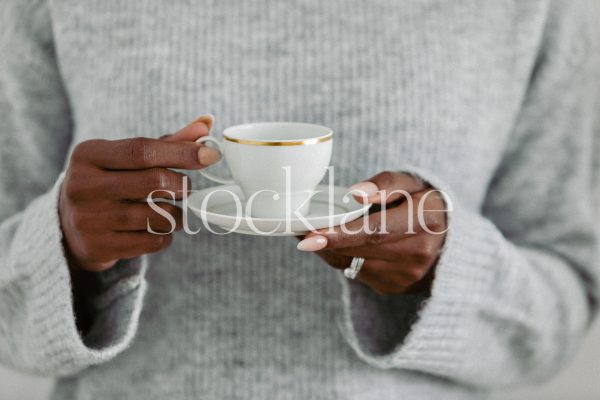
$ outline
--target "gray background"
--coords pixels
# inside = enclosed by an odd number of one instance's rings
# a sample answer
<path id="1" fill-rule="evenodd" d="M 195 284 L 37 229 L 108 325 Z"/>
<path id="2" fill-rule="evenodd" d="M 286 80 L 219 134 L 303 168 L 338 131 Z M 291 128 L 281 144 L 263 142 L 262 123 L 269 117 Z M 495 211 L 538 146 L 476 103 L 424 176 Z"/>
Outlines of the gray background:
<path id="1" fill-rule="evenodd" d="M 581 348 L 576 358 L 552 381 L 537 388 L 529 388 L 499 393 L 493 396 L 493 400 L 562 400 L 566 399 L 581 400 L 595 400 L 600 399 L 600 323 L 596 322 L 586 341 Z M 51 381 L 20 374 L 0 366 L 0 400 L 46 400 L 51 386 Z"/>

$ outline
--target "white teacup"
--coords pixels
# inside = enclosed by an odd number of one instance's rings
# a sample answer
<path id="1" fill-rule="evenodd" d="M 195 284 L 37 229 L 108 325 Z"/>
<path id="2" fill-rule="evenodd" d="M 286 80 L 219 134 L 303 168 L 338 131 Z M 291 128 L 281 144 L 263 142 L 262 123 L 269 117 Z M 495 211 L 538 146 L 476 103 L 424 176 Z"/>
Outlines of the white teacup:
<path id="1" fill-rule="evenodd" d="M 233 179 L 224 179 L 204 170 L 198 171 L 209 179 L 222 184 L 238 184 L 246 196 L 247 201 L 252 200 L 250 214 L 255 217 L 274 218 L 293 217 L 295 212 L 301 215 L 308 215 L 310 208 L 310 195 L 325 175 L 331 159 L 333 131 L 329 128 L 315 124 L 288 122 L 262 122 L 232 126 L 223 131 L 223 142 L 209 136 L 198 138 L 197 143 L 211 142 L 216 145 L 227 163 Z"/>

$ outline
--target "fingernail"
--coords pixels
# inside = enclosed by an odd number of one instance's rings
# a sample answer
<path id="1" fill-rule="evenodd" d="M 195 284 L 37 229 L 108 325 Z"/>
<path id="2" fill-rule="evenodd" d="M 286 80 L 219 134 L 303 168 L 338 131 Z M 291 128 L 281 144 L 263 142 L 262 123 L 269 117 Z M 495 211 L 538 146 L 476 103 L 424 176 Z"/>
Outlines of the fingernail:
<path id="1" fill-rule="evenodd" d="M 318 235 L 312 236 L 304 239 L 297 244 L 297 249 L 301 251 L 308 251 L 308 252 L 321 250 L 327 246 L 327 238 L 323 236 Z"/>
<path id="2" fill-rule="evenodd" d="M 358 197 L 366 196 L 367 197 L 372 197 L 378 193 L 379 189 L 374 183 L 366 181 L 360 182 L 350 187 L 352 194 Z"/>
<path id="3" fill-rule="evenodd" d="M 211 165 L 215 163 L 220 160 L 221 156 L 220 152 L 215 149 L 202 146 L 198 151 L 198 159 L 201 164 L 206 166 Z"/>
<path id="4" fill-rule="evenodd" d="M 193 123 L 200 122 L 204 123 L 207 126 L 209 133 L 214 123 L 215 117 L 211 114 L 204 114 L 196 119 Z"/>

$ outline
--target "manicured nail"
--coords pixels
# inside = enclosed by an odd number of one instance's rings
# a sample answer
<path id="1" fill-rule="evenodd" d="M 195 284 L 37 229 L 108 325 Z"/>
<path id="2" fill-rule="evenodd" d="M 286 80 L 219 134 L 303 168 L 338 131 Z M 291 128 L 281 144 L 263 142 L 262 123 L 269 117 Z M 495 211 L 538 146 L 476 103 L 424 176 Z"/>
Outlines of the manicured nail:
<path id="1" fill-rule="evenodd" d="M 211 114 L 204 114 L 196 119 L 193 123 L 200 122 L 204 123 L 207 126 L 209 133 L 212 128 L 215 119 L 213 115 Z"/>
<path id="2" fill-rule="evenodd" d="M 308 251 L 308 252 L 321 250 L 327 246 L 327 238 L 323 236 L 318 235 L 312 236 L 304 239 L 297 244 L 297 249 L 301 251 Z"/>
<path id="3" fill-rule="evenodd" d="M 221 156 L 220 152 L 215 149 L 202 146 L 198 151 L 198 159 L 201 164 L 206 166 L 211 165 L 215 163 L 220 160 Z"/>
<path id="4" fill-rule="evenodd" d="M 374 183 L 366 181 L 360 182 L 350 187 L 353 195 L 357 197 L 372 197 L 378 193 L 379 189 Z"/>

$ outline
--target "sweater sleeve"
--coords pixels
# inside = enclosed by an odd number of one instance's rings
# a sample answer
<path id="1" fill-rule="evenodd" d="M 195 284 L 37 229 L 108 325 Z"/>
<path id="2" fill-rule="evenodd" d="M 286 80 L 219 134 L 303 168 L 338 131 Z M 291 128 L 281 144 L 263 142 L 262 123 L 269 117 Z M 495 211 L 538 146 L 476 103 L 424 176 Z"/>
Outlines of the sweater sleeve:
<path id="1" fill-rule="evenodd" d="M 87 300 L 93 305 L 93 320 L 85 336 L 79 332 L 76 323 L 70 274 L 63 250 L 58 210 L 58 201 L 62 177 L 61 173 L 71 140 L 71 124 L 69 106 L 55 57 L 49 11 L 42 0 L 6 0 L 0 6 L 0 24 L 2 31 L 0 42 L 0 219 L 0 361 L 19 369 L 52 376 L 72 374 L 88 366 L 111 358 L 130 343 L 135 332 L 145 289 L 144 274 L 145 267 L 142 259 L 122 261 L 113 269 L 97 276 L 101 289 Z"/>
<path id="2" fill-rule="evenodd" d="M 491 183 L 482 210 L 467 208 L 444 182 L 424 168 L 407 169 L 449 194 L 454 209 L 449 214 L 449 231 L 438 263 L 430 296 L 418 298 L 406 295 L 383 297 L 375 294 L 359 283 L 342 278 L 344 307 L 343 332 L 358 356 L 380 368 L 403 368 L 421 371 L 479 387 L 495 387 L 542 380 L 554 374 L 574 353 L 589 325 L 598 304 L 600 271 L 598 220 L 600 187 L 600 33 L 597 28 L 598 11 L 591 2 L 576 2 L 590 7 L 569 7 L 567 1 L 553 6 L 545 35 L 525 100 L 507 151 Z"/>

